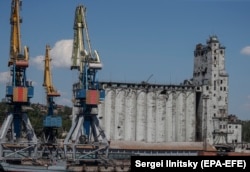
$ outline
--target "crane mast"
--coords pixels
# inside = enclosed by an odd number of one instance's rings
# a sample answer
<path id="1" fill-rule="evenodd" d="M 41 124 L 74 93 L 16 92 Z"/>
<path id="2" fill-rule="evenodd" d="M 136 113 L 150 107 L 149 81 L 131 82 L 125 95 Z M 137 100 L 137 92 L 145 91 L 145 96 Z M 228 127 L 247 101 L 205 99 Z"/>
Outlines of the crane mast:
<path id="1" fill-rule="evenodd" d="M 12 0 L 11 9 L 11 13 L 10 22 L 11 26 L 10 49 L 10 55 L 8 65 L 10 69 L 11 82 L 7 84 L 6 89 L 6 102 L 10 107 L 8 113 L 0 131 L 0 140 L 1 144 L 0 149 L 0 156 L 3 156 L 3 148 L 7 148 L 3 144 L 7 141 L 5 140 L 16 142 L 14 143 L 28 142 L 27 146 L 37 143 L 37 139 L 25 109 L 27 109 L 26 107 L 30 105 L 30 100 L 33 96 L 34 89 L 32 85 L 32 82 L 27 80 L 26 75 L 26 70 L 29 65 L 28 49 L 25 45 L 23 53 L 21 47 L 21 36 L 20 29 L 21 19 L 19 13 L 20 11 L 21 1 L 17 0 Z M 28 150 L 31 151 L 31 149 Z"/>
<path id="2" fill-rule="evenodd" d="M 44 80 L 43 85 L 46 91 L 46 95 L 48 111 L 46 116 L 45 117 L 43 122 L 44 130 L 44 137 L 45 143 L 56 143 L 57 129 L 62 126 L 62 120 L 60 116 L 55 116 L 54 113 L 55 108 L 56 108 L 54 100 L 54 97 L 58 97 L 61 95 L 60 94 L 54 87 L 52 81 L 51 68 L 50 64 L 51 60 L 49 52 L 50 52 L 50 46 L 48 45 L 46 45 L 45 57 L 44 64 Z"/>
<path id="3" fill-rule="evenodd" d="M 96 158 L 102 154 L 107 155 L 108 143 L 104 132 L 99 125 L 99 122 L 97 118 L 98 112 L 98 104 L 104 99 L 105 95 L 104 89 L 99 88 L 99 84 L 97 80 L 97 72 L 102 69 L 102 64 L 99 57 L 97 51 L 92 52 L 89 37 L 87 26 L 86 17 L 86 8 L 82 5 L 77 6 L 75 11 L 74 30 L 74 37 L 72 55 L 72 61 L 71 70 L 75 69 L 78 70 L 78 82 L 73 84 L 73 107 L 72 114 L 76 114 L 73 119 L 72 126 L 65 139 L 64 144 L 65 152 L 73 152 L 73 156 L 74 160 L 81 160 L 87 158 L 90 156 Z M 87 145 L 93 148 L 86 153 L 86 149 L 83 148 Z M 82 149 L 78 148 L 80 144 Z M 68 151 L 69 148 L 72 151 Z"/>
<path id="4" fill-rule="evenodd" d="M 44 64 L 44 78 L 43 87 L 45 88 L 47 104 L 47 114 L 44 118 L 43 121 L 43 136 L 41 145 L 42 147 L 42 156 L 48 159 L 50 158 L 54 158 L 54 156 L 53 152 L 57 152 L 59 148 L 59 145 L 57 141 L 58 135 L 58 129 L 63 126 L 62 125 L 62 120 L 61 116 L 57 115 L 54 114 L 54 110 L 56 109 L 56 105 L 54 101 L 54 97 L 59 97 L 60 93 L 54 87 L 52 82 L 51 67 L 50 63 L 52 59 L 50 57 L 50 46 L 46 45 L 45 55 Z M 49 154 L 46 152 L 50 152 Z"/>

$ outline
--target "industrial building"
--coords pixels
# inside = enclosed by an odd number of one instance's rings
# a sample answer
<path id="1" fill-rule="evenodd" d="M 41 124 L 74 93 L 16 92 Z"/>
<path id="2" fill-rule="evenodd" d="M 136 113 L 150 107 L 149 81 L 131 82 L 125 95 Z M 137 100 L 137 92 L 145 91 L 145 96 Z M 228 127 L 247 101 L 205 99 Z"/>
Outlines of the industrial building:
<path id="1" fill-rule="evenodd" d="M 144 82 L 140 83 L 101 82 L 102 87 L 105 89 L 105 100 L 99 106 L 99 121 L 105 132 L 108 140 L 119 141 L 136 141 L 150 143 L 185 142 L 205 142 L 214 145 L 232 143 L 232 139 L 241 142 L 241 134 L 234 135 L 230 128 L 232 124 L 228 125 L 228 97 L 229 89 L 228 82 L 229 76 L 226 71 L 225 66 L 225 47 L 221 45 L 217 36 L 213 35 L 208 38 L 205 45 L 200 43 L 195 46 L 194 53 L 194 62 L 193 75 L 190 80 L 185 80 L 181 85 L 170 85 L 152 84 Z M 241 126 L 239 123 L 235 133 L 241 133 Z"/>

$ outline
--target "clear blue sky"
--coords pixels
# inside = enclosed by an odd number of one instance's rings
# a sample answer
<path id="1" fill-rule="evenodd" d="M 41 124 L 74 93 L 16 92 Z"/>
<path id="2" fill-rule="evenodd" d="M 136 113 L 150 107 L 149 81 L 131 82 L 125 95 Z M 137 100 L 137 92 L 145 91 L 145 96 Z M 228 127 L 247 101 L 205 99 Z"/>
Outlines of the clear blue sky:
<path id="1" fill-rule="evenodd" d="M 70 70 L 70 63 L 73 33 L 74 12 L 77 5 L 82 4 L 87 7 L 87 21 L 92 48 L 98 51 L 104 67 L 99 73 L 99 80 L 104 81 L 139 82 L 146 80 L 153 73 L 150 83 L 173 84 L 180 84 L 183 80 L 192 78 L 193 68 L 193 54 L 196 44 L 200 43 L 205 44 L 210 35 L 217 35 L 222 45 L 226 46 L 226 69 L 229 74 L 229 113 L 237 115 L 242 120 L 250 119 L 250 67 L 250 24 L 249 20 L 250 14 L 250 1 L 244 0 L 122 0 L 23 0 L 21 15 L 23 19 L 21 30 L 22 46 L 27 45 L 30 50 L 30 65 L 27 71 L 27 78 L 34 82 L 35 94 L 31 101 L 33 103 L 46 103 L 45 91 L 42 86 L 43 80 L 43 59 L 46 43 L 52 47 L 51 54 L 53 65 L 53 84 L 62 95 L 55 100 L 59 104 L 71 106 L 72 90 L 72 84 L 76 81 L 77 73 Z M 7 66 L 9 55 L 10 24 L 9 24 L 11 0 L 0 0 L 0 50 L 1 54 L 0 73 L 0 97 L 5 98 L 6 74 L 9 70 Z"/>

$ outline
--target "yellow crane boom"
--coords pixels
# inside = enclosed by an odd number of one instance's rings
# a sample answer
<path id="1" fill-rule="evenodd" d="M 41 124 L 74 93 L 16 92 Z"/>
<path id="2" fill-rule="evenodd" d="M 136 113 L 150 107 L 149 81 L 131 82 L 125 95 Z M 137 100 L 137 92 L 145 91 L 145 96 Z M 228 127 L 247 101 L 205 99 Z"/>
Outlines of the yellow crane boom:
<path id="1" fill-rule="evenodd" d="M 25 45 L 24 49 L 24 53 L 22 53 L 21 42 L 20 25 L 22 22 L 22 21 L 19 14 L 21 3 L 21 1 L 19 0 L 12 0 L 11 16 L 10 20 L 11 28 L 10 47 L 10 58 L 8 64 L 8 66 L 15 64 L 18 66 L 28 67 L 28 61 L 29 57 L 28 53 L 28 49 Z"/>
<path id="2" fill-rule="evenodd" d="M 45 57 L 44 74 L 44 81 L 43 86 L 44 86 L 46 90 L 47 96 L 54 96 L 52 97 L 60 96 L 60 95 L 54 87 L 52 83 L 51 69 L 50 64 L 51 59 L 49 54 L 50 48 L 50 46 L 48 45 L 46 45 Z"/>

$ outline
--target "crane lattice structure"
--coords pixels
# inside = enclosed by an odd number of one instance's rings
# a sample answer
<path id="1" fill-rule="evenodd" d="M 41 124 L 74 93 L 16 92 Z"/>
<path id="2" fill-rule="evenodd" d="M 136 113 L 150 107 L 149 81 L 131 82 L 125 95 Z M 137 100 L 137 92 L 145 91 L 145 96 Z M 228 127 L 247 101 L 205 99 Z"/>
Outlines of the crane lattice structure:
<path id="1" fill-rule="evenodd" d="M 10 22 L 11 26 L 10 49 L 10 57 L 8 62 L 8 66 L 10 69 L 11 82 L 7 84 L 6 89 L 6 101 L 9 106 L 8 112 L 0 130 L 0 156 L 4 159 L 18 159 L 34 157 L 36 156 L 37 146 L 37 138 L 32 127 L 29 119 L 27 113 L 27 109 L 29 109 L 30 104 L 30 100 L 33 96 L 34 89 L 31 82 L 27 80 L 26 74 L 26 70 L 29 65 L 29 51 L 28 47 L 24 46 L 24 50 L 22 52 L 21 40 L 20 25 L 22 21 L 19 14 L 20 9 L 21 5 L 21 1 L 17 0 L 12 0 L 11 9 L 11 13 Z"/>
<path id="2" fill-rule="evenodd" d="M 61 96 L 60 95 L 60 94 L 54 87 L 52 82 L 51 67 L 50 63 L 52 59 L 50 57 L 50 46 L 46 45 L 45 57 L 44 64 L 44 80 L 43 85 L 46 91 L 47 109 L 47 115 L 44 117 L 43 122 L 43 138 L 42 145 L 43 151 L 43 156 L 51 156 L 50 152 L 56 152 L 61 148 L 59 148 L 57 139 L 58 137 L 58 129 L 63 126 L 62 125 L 62 120 L 61 116 L 54 114 L 55 108 L 56 110 L 56 105 L 53 98 Z"/>
<path id="3" fill-rule="evenodd" d="M 73 111 L 72 109 L 73 120 L 71 128 L 66 137 L 64 141 L 64 149 L 67 157 L 75 161 L 82 161 L 86 160 L 90 161 L 92 160 L 96 162 L 105 162 L 101 160 L 108 158 L 108 149 L 109 145 L 104 132 L 100 126 L 99 127 L 99 122 L 97 117 L 98 113 L 98 104 L 104 99 L 105 93 L 104 89 L 99 88 L 99 84 L 97 80 L 97 72 L 102 69 L 102 65 L 97 51 L 92 52 L 88 32 L 86 20 L 86 8 L 82 5 L 77 6 L 75 11 L 74 32 L 74 36 L 72 56 L 72 61 L 71 70 L 77 70 L 79 74 L 79 81 L 73 84 Z"/>

